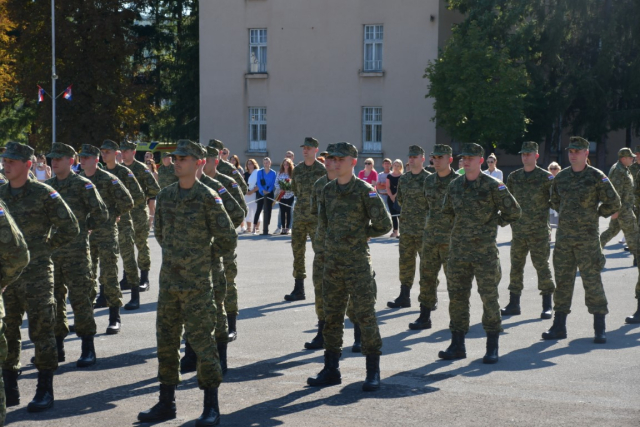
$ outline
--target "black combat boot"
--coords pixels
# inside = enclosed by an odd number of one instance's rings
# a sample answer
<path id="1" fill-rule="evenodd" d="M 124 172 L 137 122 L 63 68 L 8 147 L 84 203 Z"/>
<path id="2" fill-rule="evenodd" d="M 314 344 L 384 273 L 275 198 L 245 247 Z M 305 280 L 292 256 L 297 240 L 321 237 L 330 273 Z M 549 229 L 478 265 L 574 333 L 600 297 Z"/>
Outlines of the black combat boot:
<path id="1" fill-rule="evenodd" d="M 456 331 L 452 331 L 452 340 L 450 346 L 444 351 L 440 351 L 437 356 L 442 359 L 449 360 L 466 358 L 465 336 L 465 332 Z"/>
<path id="2" fill-rule="evenodd" d="M 219 424 L 220 420 L 218 397 L 218 387 L 213 388 L 204 389 L 204 407 L 201 416 L 196 420 L 195 425 L 196 427 L 215 426 Z"/>
<path id="3" fill-rule="evenodd" d="M 406 308 L 411 307 L 410 292 L 410 288 L 405 285 L 401 285 L 400 290 L 400 295 L 393 301 L 386 302 L 389 308 Z"/>
<path id="4" fill-rule="evenodd" d="M 361 329 L 358 323 L 354 324 L 354 342 L 352 346 L 352 352 L 355 353 L 361 353 Z"/>
<path id="5" fill-rule="evenodd" d="M 291 294 L 285 295 L 284 298 L 287 301 L 292 301 L 305 300 L 304 279 L 295 279 L 294 289 Z"/>
<path id="6" fill-rule="evenodd" d="M 505 308 L 500 310 L 502 316 L 519 315 L 521 314 L 520 301 L 520 296 L 510 292 L 510 299 L 508 304 Z"/>
<path id="7" fill-rule="evenodd" d="M 121 291 L 122 290 L 129 290 L 131 289 L 131 285 L 129 283 L 127 279 L 126 272 L 123 272 L 123 277 L 121 281 L 119 283 Z"/>
<path id="8" fill-rule="evenodd" d="M 562 339 L 567 338 L 566 322 L 567 314 L 556 311 L 553 323 L 551 328 L 546 332 L 542 334 L 542 338 L 546 340 Z"/>
<path id="9" fill-rule="evenodd" d="M 195 372 L 197 368 L 197 356 L 195 352 L 192 348 L 187 340 L 185 340 L 185 351 L 184 355 L 180 361 L 180 372 L 184 374 L 184 373 Z"/>
<path id="10" fill-rule="evenodd" d="M 237 331 L 236 322 L 237 316 L 234 314 L 227 314 L 228 326 L 228 342 L 236 341 L 237 337 Z"/>
<path id="11" fill-rule="evenodd" d="M 366 355 L 366 378 L 362 386 L 362 391 L 377 391 L 380 387 L 380 355 Z"/>
<path id="12" fill-rule="evenodd" d="M 110 335 L 119 333 L 121 328 L 120 307 L 109 307 L 109 324 L 106 331 L 106 334 Z"/>
<path id="13" fill-rule="evenodd" d="M 630 324 L 640 324 L 640 299 L 638 299 L 638 304 L 637 311 L 631 316 L 626 317 L 625 322 L 625 323 Z"/>
<path id="14" fill-rule="evenodd" d="M 322 349 L 324 343 L 323 334 L 323 330 L 325 323 L 324 319 L 318 322 L 318 330 L 316 336 L 309 342 L 305 342 L 304 347 L 310 350 Z"/>
<path id="15" fill-rule="evenodd" d="M 317 376 L 308 378 L 306 383 L 310 386 L 319 387 L 341 384 L 341 374 L 339 368 L 339 359 L 341 355 L 340 353 L 334 353 L 329 351 L 325 351 L 324 356 L 324 367 Z"/>
<path id="16" fill-rule="evenodd" d="M 153 422 L 174 419 L 176 415 L 175 390 L 176 386 L 160 384 L 160 393 L 159 402 L 150 409 L 146 411 L 143 411 L 138 414 L 138 420 L 142 422 Z"/>
<path id="17" fill-rule="evenodd" d="M 96 356 L 94 344 L 94 336 L 81 336 L 82 343 L 81 348 L 81 355 L 75 365 L 79 368 L 88 367 L 94 365 L 96 362 Z"/>
<path id="18" fill-rule="evenodd" d="M 432 327 L 432 323 L 430 317 L 431 310 L 427 307 L 422 304 L 420 306 L 420 315 L 416 321 L 409 324 L 409 329 L 414 330 L 418 330 L 429 329 Z"/>
<path id="19" fill-rule="evenodd" d="M 94 308 L 104 308 L 108 306 L 107 303 L 104 293 L 104 286 L 100 284 L 99 289 L 99 294 L 94 304 Z"/>
<path id="20" fill-rule="evenodd" d="M 549 295 L 543 295 L 542 298 L 542 309 L 541 316 L 540 314 L 541 319 L 551 319 L 552 317 L 552 310 L 553 312 L 552 303 L 552 294 L 547 294 Z"/>
<path id="21" fill-rule="evenodd" d="M 139 287 L 135 287 L 131 289 L 131 299 L 124 307 L 125 310 L 136 310 L 140 308 L 140 289 Z"/>
<path id="22" fill-rule="evenodd" d="M 483 359 L 483 364 L 494 364 L 498 362 L 499 358 L 498 352 L 499 346 L 499 332 L 487 332 L 486 353 Z"/>
<path id="23" fill-rule="evenodd" d="M 38 379 L 35 396 L 32 401 L 28 404 L 27 409 L 28 412 L 41 412 L 52 407 L 54 402 L 53 383 L 53 370 L 43 370 L 38 372 Z"/>
<path id="24" fill-rule="evenodd" d="M 149 290 L 150 286 L 149 275 L 149 271 L 147 270 L 140 270 L 139 292 L 145 292 Z"/>
<path id="25" fill-rule="evenodd" d="M 221 342 L 217 343 L 217 348 L 219 356 L 219 362 L 221 367 L 221 371 L 224 376 L 226 374 L 228 369 L 227 364 L 227 343 L 219 343 Z"/>
<path id="26" fill-rule="evenodd" d="M 6 407 L 16 406 L 20 404 L 20 395 L 17 378 L 21 373 L 20 369 L 19 371 L 4 369 L 3 368 L 2 373 L 4 385 L 4 389 L 6 398 Z"/>
<path id="27" fill-rule="evenodd" d="M 63 362 L 66 360 L 66 356 L 64 346 L 64 337 L 55 336 L 56 342 L 57 352 L 58 358 L 58 362 Z"/>
<path id="28" fill-rule="evenodd" d="M 594 343 L 606 343 L 606 335 L 605 331 L 606 327 L 605 320 L 605 314 L 594 314 L 594 330 L 595 332 Z"/>
<path id="29" fill-rule="evenodd" d="M 438 302 L 436 301 L 431 308 L 431 311 L 436 311 L 438 307 Z"/>

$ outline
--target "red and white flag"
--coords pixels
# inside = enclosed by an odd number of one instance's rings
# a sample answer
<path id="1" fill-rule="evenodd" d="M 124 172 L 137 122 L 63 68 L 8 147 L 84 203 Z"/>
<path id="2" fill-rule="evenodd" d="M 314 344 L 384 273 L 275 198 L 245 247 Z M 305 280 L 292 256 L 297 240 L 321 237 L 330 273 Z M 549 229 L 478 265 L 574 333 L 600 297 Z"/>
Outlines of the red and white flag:
<path id="1" fill-rule="evenodd" d="M 64 99 L 71 101 L 72 99 L 72 85 L 71 85 L 67 87 L 63 95 Z"/>

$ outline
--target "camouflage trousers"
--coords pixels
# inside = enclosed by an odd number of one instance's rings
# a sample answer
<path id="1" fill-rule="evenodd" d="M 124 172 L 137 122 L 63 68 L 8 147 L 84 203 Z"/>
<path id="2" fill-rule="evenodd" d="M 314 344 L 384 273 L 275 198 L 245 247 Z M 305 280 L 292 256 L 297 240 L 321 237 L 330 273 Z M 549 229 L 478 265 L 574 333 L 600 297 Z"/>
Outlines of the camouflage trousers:
<path id="1" fill-rule="evenodd" d="M 421 251 L 423 238 L 422 234 L 418 235 L 412 235 L 404 233 L 400 235 L 399 242 L 399 277 L 401 285 L 405 285 L 411 289 L 414 281 L 416 268 L 416 257 Z"/>
<path id="2" fill-rule="evenodd" d="M 450 330 L 458 332 L 468 332 L 470 323 L 470 297 L 473 280 L 475 276 L 478 289 L 483 305 L 482 325 L 486 332 L 502 332 L 498 288 L 502 275 L 499 259 L 497 255 L 469 262 L 450 257 L 447 264 L 447 287 L 450 300 L 449 310 L 450 318 Z"/>
<path id="3" fill-rule="evenodd" d="M 77 337 L 92 336 L 96 334 L 96 324 L 94 318 L 91 294 L 94 287 L 94 278 L 92 272 L 88 236 L 82 241 L 75 240 L 71 243 L 56 251 L 53 257 L 54 265 L 54 295 L 56 302 L 56 319 L 54 331 L 56 337 L 66 337 L 69 333 L 69 327 L 67 319 L 67 308 L 66 301 L 68 292 L 74 315 L 74 319 Z"/>
<path id="4" fill-rule="evenodd" d="M 556 283 L 556 288 L 554 296 L 554 311 L 569 314 L 571 306 L 577 271 L 579 269 L 585 292 L 585 302 L 590 314 L 608 314 L 608 305 L 601 278 L 601 272 L 605 264 L 605 259 L 602 253 L 600 242 L 597 236 L 583 236 L 574 239 L 558 236 L 556 242 L 553 255 L 553 261 Z"/>
<path id="5" fill-rule="evenodd" d="M 233 257 L 223 258 L 224 270 L 224 277 L 226 284 L 226 296 L 224 299 L 224 304 L 227 313 L 237 316 L 239 312 L 238 305 L 238 290 L 235 281 L 237 274 L 237 262 L 236 260 L 237 256 L 234 252 Z"/>
<path id="6" fill-rule="evenodd" d="M 140 278 L 135 253 L 135 243 L 133 222 L 129 213 L 121 216 L 118 225 L 118 244 L 123 263 L 123 268 L 128 282 L 132 287 L 139 286 Z"/>
<path id="7" fill-rule="evenodd" d="M 225 275 L 226 270 L 223 266 L 223 261 L 214 262 L 212 266 L 212 280 L 214 288 L 214 304 L 216 309 L 214 315 L 216 321 L 215 328 L 215 338 L 217 342 L 223 343 L 228 342 L 228 326 L 226 306 L 226 298 L 228 298 L 228 284 Z"/>
<path id="8" fill-rule="evenodd" d="M 315 309 L 318 320 L 324 321 L 325 319 L 324 309 L 323 288 L 324 260 L 324 251 L 316 250 L 314 254 L 313 269 L 312 277 L 314 289 L 315 303 Z M 346 315 L 353 324 L 357 324 L 355 317 L 353 303 L 353 299 L 349 297 L 349 300 L 346 311 Z M 377 294 L 377 288 L 374 278 L 374 284 L 375 294 Z"/>
<path id="9" fill-rule="evenodd" d="M 197 370 L 198 385 L 202 389 L 218 387 L 222 381 L 222 375 L 214 333 L 216 322 L 216 305 L 214 301 L 214 290 L 212 285 L 206 286 L 196 283 L 193 289 L 183 290 L 168 288 L 170 274 L 165 274 L 161 272 L 156 324 L 157 350 L 159 364 L 158 369 L 158 378 L 161 383 L 167 385 L 178 385 L 181 380 L 179 371 L 180 361 L 180 347 L 183 324 L 190 344 L 198 357 Z"/>
<path id="10" fill-rule="evenodd" d="M 344 325 L 344 318 L 349 300 L 353 302 L 354 319 L 361 329 L 362 355 L 381 355 L 382 342 L 375 313 L 376 291 L 374 276 L 369 258 L 355 259 L 351 253 L 350 256 L 330 256 L 325 258 L 325 263 L 323 285 L 323 295 L 325 319 L 325 325 L 323 330 L 324 348 L 329 351 L 336 353 L 341 353 L 343 341 Z"/>
<path id="11" fill-rule="evenodd" d="M 538 288 L 541 295 L 550 295 L 554 293 L 555 287 L 552 278 L 549 262 L 550 251 L 549 234 L 547 233 L 538 236 L 518 236 L 514 234 L 512 238 L 510 254 L 511 259 L 510 282 L 508 288 L 509 292 L 520 296 L 524 287 L 524 271 L 527 254 L 530 253 L 531 260 L 537 272 L 538 282 Z"/>
<path id="12" fill-rule="evenodd" d="M 423 245 L 420 260 L 420 293 L 418 299 L 421 305 L 431 308 L 438 302 L 437 294 L 437 290 L 439 283 L 438 275 L 442 266 L 444 268 L 446 276 L 446 268 L 449 251 L 449 243 L 433 243 L 425 242 Z"/>
<path id="13" fill-rule="evenodd" d="M 7 343 L 7 355 L 2 368 L 15 371 L 20 370 L 21 336 L 20 330 L 25 310 L 28 317 L 28 325 L 29 337 L 35 348 L 35 364 L 38 370 L 56 370 L 58 366 L 56 341 L 54 333 L 55 319 L 55 310 L 53 264 L 48 256 L 45 260 L 41 257 L 33 259 L 16 282 L 7 288 L 3 295 L 5 306 L 5 316 L 3 320 L 6 326 L 5 335 Z"/>
<path id="14" fill-rule="evenodd" d="M 140 270 L 149 271 L 151 266 L 150 250 L 148 242 L 149 232 L 150 234 L 149 223 L 149 210 L 146 203 L 143 208 L 137 207 L 130 212 L 133 223 L 135 245 L 138 251 L 137 260 L 137 265 Z M 131 283 L 132 286 L 139 284 L 139 280 L 135 284 Z"/>
<path id="15" fill-rule="evenodd" d="M 293 263 L 293 277 L 296 279 L 306 279 L 305 255 L 307 236 L 311 237 L 312 245 L 315 238 L 315 234 L 317 225 L 317 222 L 309 222 L 297 221 L 293 223 L 291 242 L 294 260 Z"/>
<path id="16" fill-rule="evenodd" d="M 105 228 L 93 230 L 90 236 L 90 248 L 92 271 L 92 276 L 95 282 L 97 275 L 98 264 L 100 268 L 99 284 L 103 286 L 105 296 L 110 307 L 120 307 L 123 305 L 122 298 L 122 293 L 118 281 L 118 267 L 117 263 L 118 251 L 118 231 L 115 225 L 109 229 Z M 94 302 L 97 292 L 97 282 L 93 288 L 90 295 L 90 300 Z"/>
<path id="17" fill-rule="evenodd" d="M 4 384 L 2 376 L 0 374 L 0 426 L 4 426 L 6 417 L 6 397 L 4 388 Z M 4 363 L 7 356 L 7 342 L 5 336 L 6 325 L 0 319 L 0 363 Z"/>
<path id="18" fill-rule="evenodd" d="M 608 229 L 603 232 L 600 236 L 600 242 L 602 247 L 604 248 L 608 242 L 612 239 L 622 230 L 627 244 L 631 253 L 635 255 L 637 253 L 638 223 L 635 215 L 631 209 L 624 209 L 620 211 L 617 219 L 611 219 L 609 225 Z"/>

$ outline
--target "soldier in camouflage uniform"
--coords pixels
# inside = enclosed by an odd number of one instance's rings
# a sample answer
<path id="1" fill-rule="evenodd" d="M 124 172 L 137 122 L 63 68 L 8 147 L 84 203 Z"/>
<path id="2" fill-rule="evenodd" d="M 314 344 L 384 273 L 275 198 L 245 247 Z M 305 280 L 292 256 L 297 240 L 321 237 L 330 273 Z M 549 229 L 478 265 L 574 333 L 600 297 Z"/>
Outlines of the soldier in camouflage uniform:
<path id="1" fill-rule="evenodd" d="M 161 189 L 166 187 L 178 181 L 178 179 L 175 175 L 174 167 L 172 157 L 167 153 L 162 153 L 162 163 L 158 169 L 158 183 Z"/>
<path id="2" fill-rule="evenodd" d="M 293 266 L 294 290 L 283 298 L 287 301 L 305 300 L 304 280 L 306 276 L 305 265 L 305 255 L 307 236 L 311 237 L 312 247 L 318 220 L 310 211 L 309 201 L 313 191 L 313 186 L 317 180 L 326 175 L 326 167 L 315 158 L 318 151 L 318 142 L 315 138 L 307 137 L 302 145 L 304 160 L 295 167 L 292 173 L 291 180 L 292 190 L 296 198 L 302 202 L 294 205 L 291 245 L 294 259 Z"/>
<path id="3" fill-rule="evenodd" d="M 520 299 L 524 285 L 524 270 L 527 253 L 530 253 L 532 262 L 537 272 L 538 280 L 538 288 L 542 297 L 542 319 L 552 319 L 552 296 L 555 288 L 553 282 L 549 264 L 550 247 L 549 243 L 551 230 L 549 222 L 550 194 L 551 185 L 554 177 L 550 172 L 537 166 L 535 161 L 539 158 L 537 142 L 523 142 L 520 153 L 524 167 L 515 171 L 508 176 L 507 186 L 520 205 L 522 210 L 521 218 L 511 225 L 512 231 L 510 283 L 509 281 L 510 300 L 507 306 L 501 310 L 501 315 L 521 315 Z"/>
<path id="4" fill-rule="evenodd" d="M 340 141 L 328 155 L 335 157 L 334 167 L 338 177 L 326 185 L 323 196 L 319 203 L 319 220 L 325 231 L 325 265 L 323 281 L 323 293 L 325 321 L 323 332 L 325 352 L 324 357 L 324 367 L 316 377 L 308 378 L 307 383 L 311 386 L 324 386 L 342 383 L 338 364 L 342 349 L 344 317 L 349 297 L 353 298 L 355 316 L 362 332 L 362 352 L 366 357 L 366 378 L 362 388 L 365 392 L 377 390 L 380 385 L 380 359 L 382 343 L 375 314 L 376 290 L 367 239 L 388 233 L 392 227 L 391 219 L 385 208 L 382 200 L 372 186 L 353 175 L 353 169 L 357 162 L 358 151 L 353 145 Z"/>
<path id="5" fill-rule="evenodd" d="M 6 335 L 8 353 L 3 365 L 7 406 L 18 405 L 20 400 L 17 379 L 20 368 L 21 336 L 20 330 L 25 310 L 29 319 L 29 336 L 35 347 L 35 364 L 38 370 L 38 382 L 36 395 L 27 408 L 29 412 L 40 412 L 53 406 L 53 374 L 59 365 L 54 332 L 55 320 L 53 264 L 51 256 L 55 250 L 74 240 L 79 232 L 78 222 L 72 211 L 53 188 L 45 184 L 27 179 L 30 166 L 33 148 L 11 141 L 3 155 L 6 175 L 10 183 L 0 187 L 0 196 L 23 234 L 30 251 L 30 262 L 14 285 L 4 291 Z"/>
<path id="6" fill-rule="evenodd" d="M 22 271 L 29 263 L 29 253 L 26 242 L 20 230 L 4 204 L 0 201 L 0 288 L 3 292 L 0 292 L 0 360 L 3 364 L 7 356 L 7 341 L 5 337 L 5 325 L 2 320 L 5 316 L 4 306 L 2 294 L 20 275 Z M 5 387 L 1 376 L 0 378 L 0 427 L 5 425 L 6 408 Z"/>
<path id="7" fill-rule="evenodd" d="M 119 145 L 111 140 L 105 140 L 100 148 L 101 154 L 106 166 L 106 170 L 117 177 L 126 187 L 134 201 L 134 208 L 122 216 L 118 222 L 118 245 L 123 262 L 124 276 L 120 283 L 121 290 L 130 289 L 131 284 L 140 283 L 140 278 L 137 261 L 135 253 L 135 232 L 131 213 L 135 209 L 143 209 L 146 205 L 146 199 L 145 194 L 134 174 L 130 169 L 116 162 L 116 155 L 120 149 Z M 132 292 L 132 300 L 123 307 L 127 310 L 133 310 L 139 307 L 139 298 L 136 305 Z M 106 306 L 103 299 L 99 299 L 96 304 L 96 308 L 102 307 Z"/>
<path id="8" fill-rule="evenodd" d="M 236 167 L 226 160 L 221 159 L 217 167 L 218 172 L 234 179 L 240 187 L 243 194 L 247 193 L 248 189 L 247 185 L 242 174 L 238 171 Z M 209 140 L 208 146 L 217 149 L 218 151 L 222 150 L 224 146 L 222 142 L 216 139 Z"/>
<path id="9" fill-rule="evenodd" d="M 423 193 L 428 205 L 426 222 L 424 226 L 420 264 L 420 293 L 418 299 L 420 303 L 420 314 L 417 320 L 409 324 L 409 328 L 413 330 L 429 329 L 433 325 L 430 318 L 432 309 L 437 306 L 437 290 L 439 283 L 438 275 L 442 266 L 446 275 L 446 265 L 448 257 L 451 232 L 453 223 L 451 217 L 443 214 L 442 210 L 444 197 L 450 182 L 458 176 L 450 166 L 453 160 L 451 147 L 444 145 L 435 145 L 431 157 L 434 165 L 435 173 L 426 177 L 424 182 Z"/>
<path id="10" fill-rule="evenodd" d="M 120 146 L 122 151 L 123 163 L 135 176 L 145 195 L 145 202 L 135 206 L 130 212 L 133 224 L 135 245 L 138 251 L 137 264 L 140 271 L 140 277 L 139 282 L 128 283 L 131 288 L 131 300 L 124 308 L 130 310 L 138 309 L 140 304 L 140 298 L 139 293 L 149 290 L 149 273 L 151 265 L 150 252 L 148 243 L 149 231 L 149 210 L 147 200 L 156 196 L 160 190 L 158 183 L 151 172 L 144 163 L 137 161 L 135 158 L 137 144 L 135 142 L 125 141 Z"/>
<path id="11" fill-rule="evenodd" d="M 75 322 L 75 332 L 82 341 L 82 352 L 80 358 L 76 363 L 77 367 L 87 367 L 96 363 L 96 355 L 94 345 L 94 336 L 96 332 L 96 324 L 94 319 L 91 294 L 94 286 L 89 245 L 89 232 L 100 224 L 108 221 L 108 211 L 106 206 L 92 182 L 74 173 L 71 168 L 76 153 L 72 146 L 60 143 L 54 143 L 51 152 L 46 156 L 51 159 L 51 165 L 55 176 L 45 182 L 56 190 L 70 207 L 78 221 L 80 232 L 75 239 L 53 254 L 56 309 L 56 318 L 55 335 L 58 348 L 58 362 L 65 361 L 64 339 L 70 333 L 66 315 L 67 308 L 66 304 L 67 292 L 73 309 Z"/>
<path id="12" fill-rule="evenodd" d="M 204 410 L 196 425 L 216 425 L 219 421 L 218 388 L 222 380 L 222 376 L 215 339 L 216 315 L 211 269 L 213 263 L 212 244 L 214 239 L 223 256 L 236 248 L 236 233 L 218 194 L 196 179 L 197 166 L 204 162 L 204 151 L 200 145 L 189 141 L 181 140 L 173 154 L 176 158 L 175 170 L 180 182 L 165 188 L 158 194 L 154 224 L 155 236 L 162 249 L 162 254 L 156 327 L 159 366 L 160 396 L 159 403 L 147 411 L 139 412 L 138 419 L 144 422 L 168 420 L 176 417 L 175 389 L 179 382 L 180 341 L 183 323 L 190 342 L 198 357 L 198 385 L 204 392 Z"/>
<path id="13" fill-rule="evenodd" d="M 90 249 L 94 280 L 97 278 L 98 261 L 100 265 L 100 294 L 104 296 L 105 302 L 109 308 L 109 324 L 106 331 L 107 334 L 119 334 L 121 324 L 120 313 L 120 308 L 123 304 L 121 290 L 117 283 L 118 267 L 117 263 L 118 251 L 118 232 L 117 223 L 121 217 L 130 211 L 134 204 L 133 199 L 124 184 L 115 176 L 98 167 L 99 149 L 89 144 L 83 144 L 79 156 L 83 171 L 81 175 L 91 181 L 98 191 L 107 207 L 109 214 L 108 221 L 96 224 L 90 236 Z M 95 299 L 96 291 L 96 285 L 91 294 L 91 300 Z"/>
<path id="14" fill-rule="evenodd" d="M 410 292 L 415 278 L 416 258 L 422 246 L 423 231 L 428 210 L 428 204 L 424 194 L 424 181 L 431 174 L 423 169 L 425 158 L 423 148 L 413 144 L 409 149 L 409 170 L 399 178 L 396 199 L 398 203 L 402 208 L 400 218 L 403 228 L 399 241 L 399 261 L 400 295 L 393 301 L 386 303 L 389 308 L 411 307 Z"/>
<path id="15" fill-rule="evenodd" d="M 453 222 L 449 255 L 447 266 L 447 285 L 450 301 L 449 310 L 452 341 L 447 350 L 439 352 L 439 357 L 447 360 L 466 357 L 465 336 L 469 329 L 470 315 L 469 300 L 474 276 L 483 304 L 482 324 L 487 334 L 486 354 L 483 359 L 483 363 L 493 364 L 498 362 L 499 333 L 502 331 L 498 291 L 501 275 L 501 270 L 498 249 L 496 241 L 498 226 L 505 226 L 519 219 L 521 212 L 520 206 L 502 182 L 481 172 L 481 165 L 484 161 L 484 149 L 477 143 L 464 144 L 461 154 L 466 174 L 457 178 L 450 183 L 443 202 L 443 214 L 450 217 Z"/>
<path id="16" fill-rule="evenodd" d="M 638 208 L 640 205 L 640 185 L 637 183 L 640 179 L 638 172 L 640 172 L 640 166 L 638 163 L 638 155 L 640 155 L 640 145 L 635 148 L 635 162 L 629 166 L 629 170 L 634 182 L 634 198 L 635 200 L 634 213 L 638 219 Z M 625 318 L 625 323 L 630 324 L 640 324 L 640 266 L 638 266 L 638 270 L 639 274 L 635 289 L 635 297 L 637 300 L 637 311 L 632 315 Z M 634 257 L 636 260 L 637 254 Z M 636 266 L 639 263 L 635 262 Z"/>
<path id="17" fill-rule="evenodd" d="M 577 270 L 579 268 L 585 291 L 585 299 L 588 310 L 594 317 L 595 343 L 606 343 L 605 317 L 608 312 L 607 302 L 601 278 L 601 272 L 605 264 L 599 237 L 599 216 L 606 217 L 620 211 L 621 205 L 620 197 L 606 175 L 599 170 L 588 165 L 589 142 L 580 137 L 571 137 L 568 148 L 571 167 L 563 169 L 553 180 L 550 206 L 560 214 L 553 257 L 556 285 L 554 297 L 554 307 L 555 315 L 552 327 L 541 336 L 545 340 L 567 338 L 566 318 L 570 311 Z"/>

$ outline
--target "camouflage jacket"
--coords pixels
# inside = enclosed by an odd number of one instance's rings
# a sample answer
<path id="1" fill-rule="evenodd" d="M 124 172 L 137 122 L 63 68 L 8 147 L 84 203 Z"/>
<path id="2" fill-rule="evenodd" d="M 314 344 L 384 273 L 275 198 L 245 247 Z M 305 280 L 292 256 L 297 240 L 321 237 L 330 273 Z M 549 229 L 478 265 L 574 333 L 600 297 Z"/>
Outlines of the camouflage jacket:
<path id="1" fill-rule="evenodd" d="M 111 229 L 116 223 L 117 218 L 127 213 L 132 209 L 134 204 L 133 199 L 124 184 L 115 176 L 97 167 L 95 174 L 88 178 L 83 170 L 80 176 L 84 177 L 91 181 L 95 186 L 99 193 L 108 210 L 108 220 L 94 225 L 97 228 Z"/>
<path id="2" fill-rule="evenodd" d="M 159 187 L 162 189 L 176 182 L 178 182 L 178 178 L 175 174 L 174 166 L 172 163 L 169 167 L 162 165 L 158 168 L 158 179 Z"/>
<path id="3" fill-rule="evenodd" d="M 245 213 L 235 199 L 227 190 L 221 182 L 206 175 L 203 173 L 199 180 L 208 187 L 216 192 L 223 201 L 223 205 L 235 228 L 236 227 L 240 226 L 245 217 Z"/>
<path id="4" fill-rule="evenodd" d="M 638 174 L 640 171 L 640 165 L 636 162 L 635 162 L 629 166 L 628 169 L 634 181 L 634 187 L 638 187 Z"/>
<path id="5" fill-rule="evenodd" d="M 319 203 L 319 216 L 320 226 L 325 228 L 325 250 L 335 253 L 344 254 L 346 258 L 355 254 L 369 256 L 368 238 L 380 236 L 390 231 L 392 227 L 391 217 L 385 208 L 384 203 L 373 187 L 364 181 L 353 176 L 347 185 L 339 185 L 337 180 L 330 181 L 324 188 L 324 192 Z"/>
<path id="6" fill-rule="evenodd" d="M 155 236 L 162 249 L 162 264 L 160 278 L 160 287 L 182 290 L 210 288 L 212 284 L 211 268 L 213 259 L 212 250 L 213 239 L 224 252 L 219 256 L 233 255 L 237 242 L 237 234 L 218 194 L 197 180 L 194 185 L 182 198 L 179 184 L 175 184 L 162 189 L 156 199 L 156 211 L 154 221 Z"/>
<path id="7" fill-rule="evenodd" d="M 310 212 L 316 219 L 317 224 L 315 238 L 312 242 L 313 249 L 316 254 L 320 252 L 324 249 L 324 243 L 326 230 L 323 224 L 318 220 L 319 202 L 323 198 L 324 188 L 328 182 L 328 178 L 326 174 L 316 181 L 313 187 L 310 199 Z"/>
<path id="8" fill-rule="evenodd" d="M 23 270 L 28 264 L 30 260 L 30 256 L 25 239 L 5 205 L 0 201 L 0 318 L 4 318 L 5 314 L 2 293 L 6 287 L 12 283 L 19 277 Z"/>
<path id="9" fill-rule="evenodd" d="M 551 207 L 559 213 L 559 223 L 557 233 L 558 237 L 573 237 L 581 240 L 586 237 L 597 238 L 599 234 L 599 216 L 608 217 L 614 213 L 619 211 L 621 204 L 620 198 L 612 184 L 602 171 L 587 165 L 581 172 L 574 172 L 571 167 L 566 168 L 559 172 L 552 182 Z"/>
<path id="10" fill-rule="evenodd" d="M 151 172 L 145 164 L 134 159 L 133 163 L 130 165 L 124 165 L 132 171 L 137 181 L 145 195 L 147 199 L 155 197 L 160 190 L 160 186 Z M 135 208 L 147 208 L 146 200 L 145 203 L 139 206 L 137 204 Z"/>
<path id="11" fill-rule="evenodd" d="M 304 161 L 299 163 L 292 172 L 291 179 L 292 190 L 295 196 L 302 203 L 295 203 L 293 218 L 295 228 L 295 222 L 310 222 L 315 223 L 316 217 L 311 213 L 310 208 L 309 201 L 313 191 L 313 187 L 317 180 L 326 175 L 326 169 L 321 162 L 315 160 L 311 166 L 305 165 Z"/>
<path id="12" fill-rule="evenodd" d="M 403 234 L 412 235 L 423 235 L 425 224 L 429 207 L 424 191 L 424 183 L 426 178 L 432 174 L 422 169 L 419 174 L 414 174 L 410 171 L 403 174 L 399 179 L 396 200 L 402 209 L 400 218 L 403 225 Z"/>
<path id="13" fill-rule="evenodd" d="M 469 181 L 466 176 L 460 176 L 451 182 L 444 197 L 443 206 L 443 214 L 449 216 L 453 221 L 450 244 L 450 254 L 458 259 L 473 262 L 490 257 L 498 256 L 498 250 L 496 240 L 498 226 L 505 226 L 519 219 L 521 214 L 520 206 L 504 184 L 500 181 L 488 175 L 480 173 L 477 179 Z"/>
<path id="14" fill-rule="evenodd" d="M 232 164 L 227 161 L 220 159 L 217 168 L 217 172 L 228 176 L 236 180 L 242 191 L 243 195 L 247 193 L 248 189 L 247 185 L 242 174 Z"/>
<path id="15" fill-rule="evenodd" d="M 451 216 L 443 214 L 443 203 L 444 197 L 450 182 L 460 176 L 451 168 L 449 175 L 442 178 L 436 173 L 427 176 L 424 182 L 424 196 L 427 200 L 428 206 L 426 222 L 424 228 L 424 242 L 435 244 L 449 244 L 453 222 Z"/>
<path id="16" fill-rule="evenodd" d="M 634 180 L 630 173 L 629 169 L 619 162 L 616 162 L 611 168 L 608 176 L 611 183 L 616 190 L 621 200 L 621 210 L 632 210 L 635 202 L 635 197 L 640 197 L 640 195 L 634 191 Z"/>
<path id="17" fill-rule="evenodd" d="M 133 172 L 129 168 L 117 163 L 113 169 L 105 169 L 110 173 L 116 176 L 124 184 L 134 201 L 134 210 L 140 206 L 146 206 L 146 196 L 142 189 Z"/>
<path id="18" fill-rule="evenodd" d="M 213 178 L 219 181 L 233 197 L 240 206 L 240 208 L 244 211 L 245 215 L 248 211 L 248 207 L 244 198 L 244 194 L 242 193 L 237 181 L 232 178 L 228 176 L 218 172 Z"/>
<path id="19" fill-rule="evenodd" d="M 507 186 L 509 190 L 521 206 L 522 214 L 519 220 L 511 224 L 513 234 L 521 236 L 530 235 L 546 235 L 550 232 L 549 215 L 551 187 L 554 176 L 546 170 L 536 166 L 534 170 L 528 174 L 522 168 L 515 171 L 510 174 L 507 180 Z"/>

